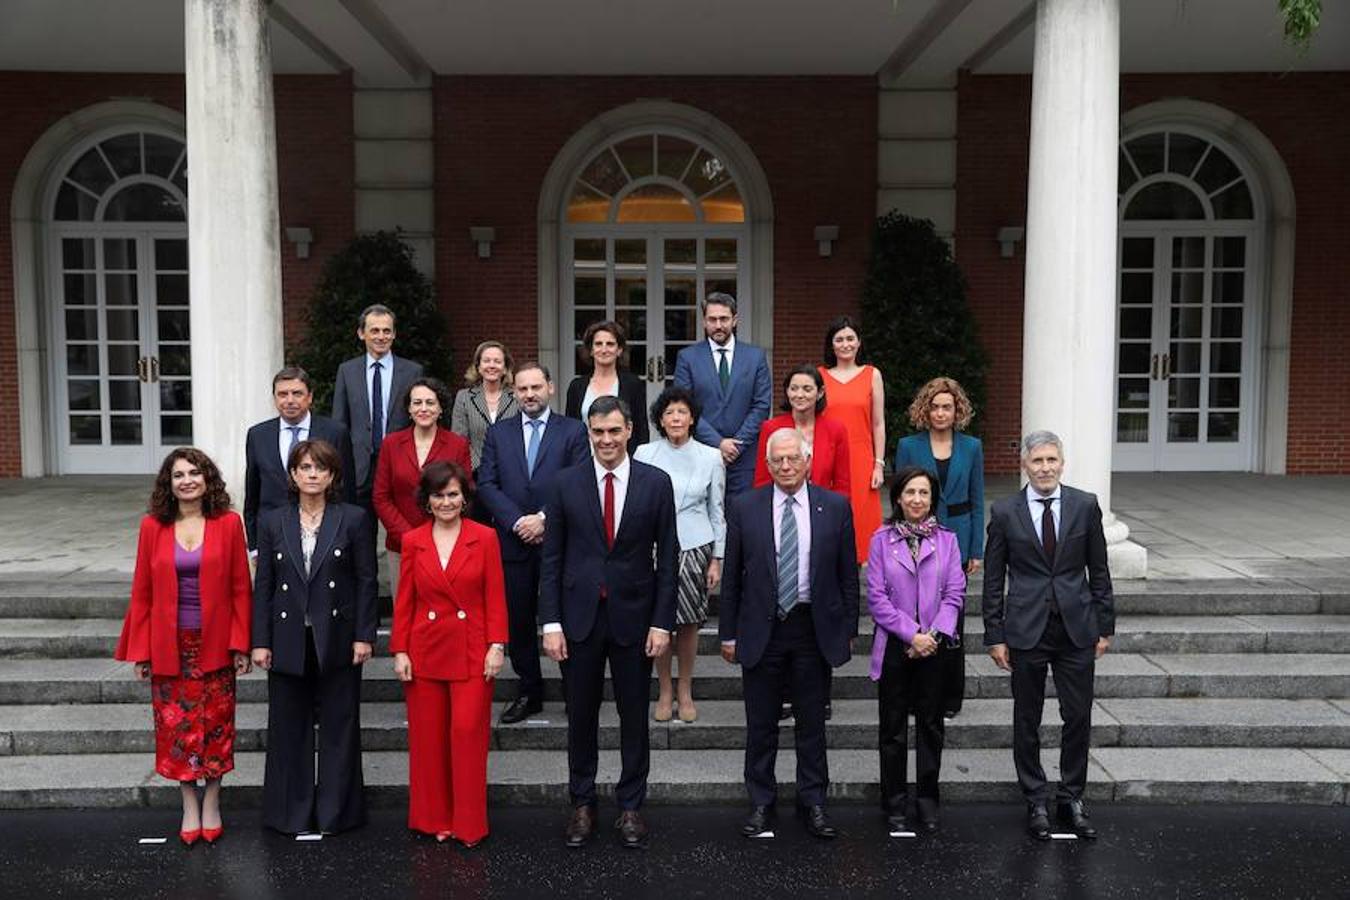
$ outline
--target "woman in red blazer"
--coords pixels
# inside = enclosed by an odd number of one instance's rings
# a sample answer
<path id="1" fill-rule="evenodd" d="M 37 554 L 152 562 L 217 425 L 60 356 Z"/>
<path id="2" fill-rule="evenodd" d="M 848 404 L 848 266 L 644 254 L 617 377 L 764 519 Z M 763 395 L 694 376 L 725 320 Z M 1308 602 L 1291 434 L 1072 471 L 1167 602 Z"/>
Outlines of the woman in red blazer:
<path id="1" fill-rule="evenodd" d="M 142 519 L 130 602 L 114 658 L 134 663 L 137 677 L 151 680 L 156 742 L 156 772 L 180 783 L 183 811 L 179 837 L 190 847 L 200 836 L 213 843 L 223 831 L 219 800 L 222 775 L 232 770 L 235 727 L 235 676 L 249 672 L 251 594 L 247 547 L 241 518 L 230 510 L 230 500 L 217 466 L 196 448 L 175 448 L 160 466 L 149 505 L 149 514 Z M 205 779 L 205 791 L 199 802 L 196 780 Z"/>
<path id="2" fill-rule="evenodd" d="M 471 449 L 468 440 L 441 424 L 442 417 L 448 414 L 450 397 L 447 387 L 436 378 L 420 377 L 409 388 L 406 404 L 413 426 L 387 435 L 381 446 L 372 495 L 374 509 L 387 534 L 386 548 L 390 555 L 389 564 L 392 592 L 397 596 L 401 542 L 406 533 L 427 521 L 428 515 L 416 497 L 422 469 L 434 460 L 451 460 L 471 472 Z"/>
<path id="3" fill-rule="evenodd" d="M 395 601 L 390 648 L 394 655 L 396 676 L 404 683 L 408 720 L 409 760 L 409 828 L 436 836 L 439 842 L 452 836 L 469 848 L 487 836 L 487 759 L 494 680 L 503 664 L 508 632 L 503 570 L 496 531 L 464 516 L 474 494 L 466 467 L 447 461 L 434 461 L 424 467 L 416 496 L 434 520 L 404 534 L 400 584 Z"/>
<path id="4" fill-rule="evenodd" d="M 773 432 L 782 428 L 795 428 L 802 433 L 811 449 L 812 460 L 809 479 L 813 484 L 848 496 L 850 485 L 848 435 L 842 424 L 819 417 L 826 405 L 823 379 L 815 366 L 803 364 L 790 371 L 783 382 L 784 400 L 782 406 L 785 413 L 767 420 L 761 425 L 757 450 L 754 486 L 761 487 L 771 482 L 765 458 L 767 439 Z"/>

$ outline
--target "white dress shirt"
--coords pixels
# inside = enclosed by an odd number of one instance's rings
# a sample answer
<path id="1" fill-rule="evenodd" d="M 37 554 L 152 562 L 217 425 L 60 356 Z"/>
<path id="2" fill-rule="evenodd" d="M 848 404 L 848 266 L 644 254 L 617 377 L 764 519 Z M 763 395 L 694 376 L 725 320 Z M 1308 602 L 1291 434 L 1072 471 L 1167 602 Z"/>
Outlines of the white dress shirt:
<path id="1" fill-rule="evenodd" d="M 1059 538 L 1062 519 L 1061 510 L 1061 491 L 1059 485 L 1048 495 L 1042 495 L 1029 483 L 1025 489 L 1025 493 L 1035 535 L 1039 539 L 1042 533 L 1042 517 L 1046 506 L 1040 501 L 1049 498 L 1054 499 L 1050 506 L 1056 540 Z"/>
<path id="2" fill-rule="evenodd" d="M 381 384 L 383 404 L 381 421 L 383 426 L 383 433 L 388 435 L 388 415 L 391 403 L 393 365 L 394 353 L 386 353 L 384 357 L 377 359 L 368 352 L 365 359 L 366 381 L 368 408 L 372 408 L 373 388 L 373 379 L 377 371 L 372 367 L 378 363 L 380 367 L 378 371 L 381 378 Z"/>
<path id="3" fill-rule="evenodd" d="M 726 345 L 718 345 L 713 339 L 707 338 L 712 351 L 713 366 L 715 371 L 719 370 L 721 359 L 721 351 L 725 350 L 728 369 L 730 372 L 734 366 L 734 361 L 736 338 L 734 334 L 728 339 Z"/>
<path id="4" fill-rule="evenodd" d="M 795 501 L 793 510 L 797 528 L 798 560 L 798 603 L 809 603 L 811 530 L 807 484 L 804 481 L 795 494 L 789 495 L 775 483 L 773 490 L 773 516 L 774 540 L 776 552 L 780 547 L 781 521 L 787 497 L 792 496 Z"/>
<path id="5" fill-rule="evenodd" d="M 278 448 L 283 470 L 288 470 L 289 456 L 289 451 L 291 444 L 291 430 L 292 425 L 283 418 L 279 418 L 279 429 Z M 307 412 L 302 420 L 293 426 L 299 428 L 297 441 L 309 441 L 312 413 Z"/>

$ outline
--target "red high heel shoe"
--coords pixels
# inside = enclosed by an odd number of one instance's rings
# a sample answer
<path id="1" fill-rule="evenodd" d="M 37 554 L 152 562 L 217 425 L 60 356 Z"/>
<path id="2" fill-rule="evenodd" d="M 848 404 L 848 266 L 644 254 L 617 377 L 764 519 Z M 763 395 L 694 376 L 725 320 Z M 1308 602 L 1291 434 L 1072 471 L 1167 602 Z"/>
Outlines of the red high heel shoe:
<path id="1" fill-rule="evenodd" d="M 436 832 L 435 837 L 438 842 L 443 843 L 453 836 L 452 832 L 446 831 Z"/>
<path id="2" fill-rule="evenodd" d="M 190 830 L 180 830 L 180 839 L 184 845 L 189 847 L 196 843 L 199 838 L 204 834 L 201 828 Z"/>
<path id="3" fill-rule="evenodd" d="M 223 834 L 223 825 L 215 828 L 203 828 L 201 831 L 201 837 L 209 844 L 214 844 Z"/>

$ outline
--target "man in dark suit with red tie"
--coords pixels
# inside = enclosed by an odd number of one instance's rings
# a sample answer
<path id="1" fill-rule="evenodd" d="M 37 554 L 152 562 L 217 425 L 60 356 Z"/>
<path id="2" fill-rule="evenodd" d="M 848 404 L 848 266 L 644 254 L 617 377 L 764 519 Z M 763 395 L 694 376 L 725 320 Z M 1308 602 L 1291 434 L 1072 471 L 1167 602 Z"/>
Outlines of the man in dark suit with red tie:
<path id="1" fill-rule="evenodd" d="M 1087 775 L 1095 661 L 1107 652 L 1116 621 L 1101 510 L 1093 494 L 1060 484 L 1065 459 L 1061 440 L 1050 431 L 1034 431 L 1022 441 L 1021 463 L 1029 482 L 1024 489 L 993 504 L 987 532 L 983 602 L 984 642 L 995 664 L 1012 674 L 1014 709 L 1014 761 L 1020 785 L 1028 805 L 1027 833 L 1040 841 L 1051 838 L 1048 805 L 1051 793 L 1041 762 L 1039 735 L 1048 669 L 1053 673 L 1063 722 L 1060 755 L 1059 817 L 1081 838 L 1092 839 L 1098 836 L 1083 803 Z"/>
<path id="2" fill-rule="evenodd" d="M 568 847 L 581 847 L 595 833 L 599 711 L 603 696 L 605 666 L 608 662 L 620 724 L 622 768 L 613 793 L 622 813 L 616 823 L 623 846 L 638 849 L 648 845 L 649 831 L 641 815 L 650 763 L 648 709 L 652 661 L 665 650 L 675 625 L 678 546 L 673 488 L 663 470 L 629 459 L 626 448 L 632 429 L 632 412 L 621 399 L 605 395 L 592 402 L 586 422 L 595 458 L 560 473 L 547 513 L 541 576 L 540 606 L 545 653 L 565 666 L 568 709 L 569 788 L 574 809 L 565 832 Z"/>
<path id="3" fill-rule="evenodd" d="M 837 834 L 825 810 L 828 776 L 825 724 L 830 669 L 847 663 L 858 627 L 860 599 L 853 522 L 847 497 L 807 483 L 811 456 L 800 432 L 786 427 L 768 436 L 766 457 L 773 483 L 741 495 L 727 504 L 727 527 L 719 628 L 724 660 L 742 665 L 746 726 L 745 778 L 753 809 L 740 831 L 749 838 L 771 831 L 778 788 L 775 776 L 781 700 L 787 695 L 794 707 L 798 807 L 812 836 L 831 840 Z"/>
<path id="4" fill-rule="evenodd" d="M 510 638 L 508 651 L 518 682 L 518 696 L 501 712 L 500 723 L 515 724 L 543 710 L 543 684 L 537 634 L 541 555 L 546 529 L 545 503 L 560 472 L 590 459 L 590 446 L 581 422 L 551 411 L 548 404 L 553 394 L 552 376 L 541 363 L 527 361 L 514 372 L 513 388 L 520 415 L 500 420 L 487 429 L 481 456 L 477 487 L 479 497 L 491 515 L 497 529 L 505 573 Z"/>

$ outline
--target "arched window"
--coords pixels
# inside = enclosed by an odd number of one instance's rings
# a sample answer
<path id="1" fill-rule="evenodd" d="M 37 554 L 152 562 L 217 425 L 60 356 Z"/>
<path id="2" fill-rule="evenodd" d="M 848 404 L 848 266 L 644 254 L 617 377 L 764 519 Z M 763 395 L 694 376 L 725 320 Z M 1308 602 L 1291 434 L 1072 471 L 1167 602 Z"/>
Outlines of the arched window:
<path id="1" fill-rule="evenodd" d="M 602 147 L 576 178 L 567 203 L 566 221 L 574 223 L 688 223 L 692 222 L 745 223 L 745 212 L 738 186 L 721 158 L 709 148 L 675 135 L 644 133 Z"/>
<path id="2" fill-rule="evenodd" d="M 1250 220 L 1255 216 L 1249 180 L 1225 151 L 1205 138 L 1182 132 L 1159 131 L 1131 139 L 1121 145 L 1118 178 L 1118 191 L 1122 199 L 1124 220 Z"/>
<path id="3" fill-rule="evenodd" d="M 52 373 L 57 404 L 57 444 L 61 472 L 116 473 L 154 471 L 167 449 L 192 441 L 192 415 L 188 273 L 186 146 L 181 137 L 143 129 L 106 133 L 77 148 L 49 198 L 50 265 L 54 275 L 51 297 Z"/>

